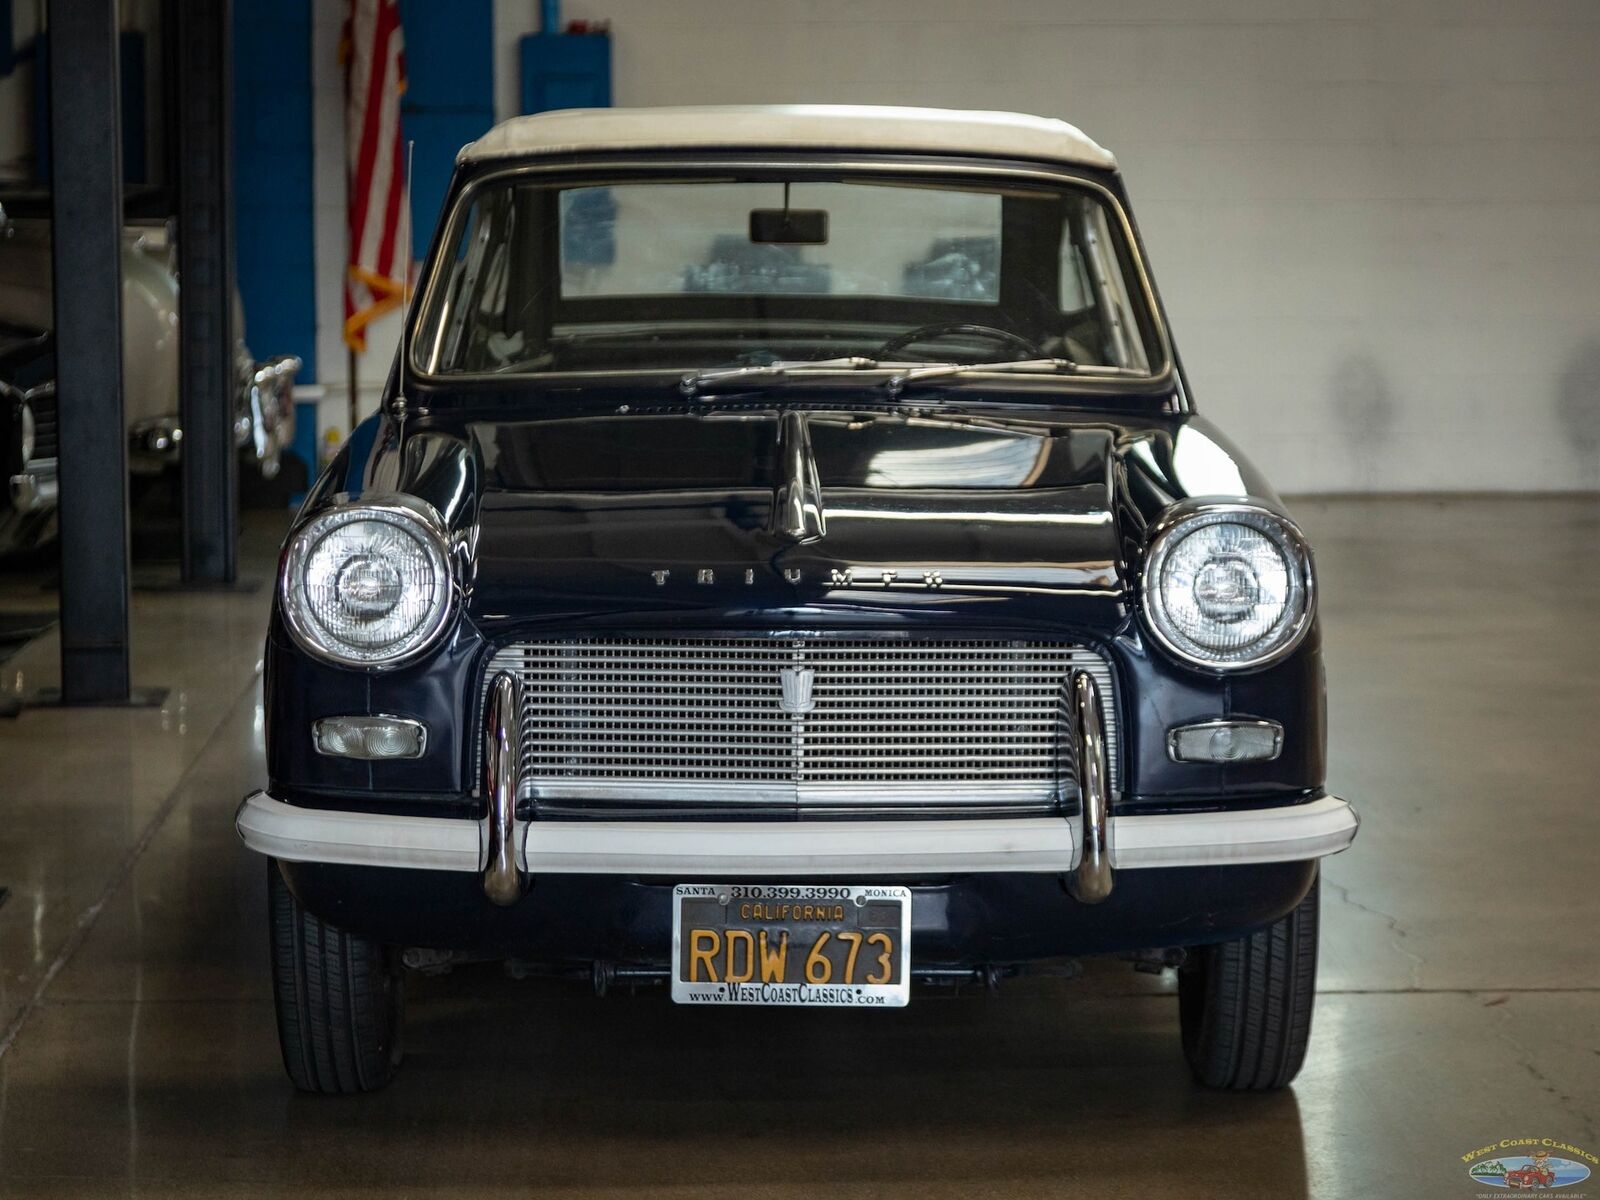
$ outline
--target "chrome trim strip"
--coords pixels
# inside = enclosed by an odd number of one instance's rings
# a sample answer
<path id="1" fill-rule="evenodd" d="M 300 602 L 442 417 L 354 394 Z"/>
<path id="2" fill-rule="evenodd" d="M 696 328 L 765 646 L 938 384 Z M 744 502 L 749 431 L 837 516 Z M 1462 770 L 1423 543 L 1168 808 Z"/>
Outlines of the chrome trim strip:
<path id="1" fill-rule="evenodd" d="M 1114 883 L 1109 851 L 1109 785 L 1101 707 L 1094 679 L 1085 671 L 1075 670 L 1071 678 L 1071 725 L 1080 799 L 1081 853 L 1075 870 L 1068 878 L 1068 885 L 1074 897 L 1084 904 L 1096 904 L 1110 896 Z"/>
<path id="2" fill-rule="evenodd" d="M 596 782 L 556 780 L 532 782 L 524 790 L 536 800 L 627 803 L 693 804 L 703 806 L 794 806 L 798 790 L 791 782 L 772 785 L 643 779 Z M 987 807 L 1030 807 L 1037 811 L 1052 810 L 1058 805 L 1054 796 L 1044 797 L 1036 786 L 1028 784 L 970 782 L 964 785 L 936 786 L 923 783 L 890 781 L 867 784 L 817 782 L 808 784 L 798 792 L 802 806 L 936 807 L 967 805 Z"/>
<path id="3" fill-rule="evenodd" d="M 1061 873 L 1073 871 L 1079 859 L 1075 824 L 1051 816 L 997 820 L 708 822 L 539 822 L 523 825 L 517 859 L 531 873 L 833 877 L 937 874 L 955 871 Z M 1225 866 L 1318 858 L 1347 849 L 1357 832 L 1358 818 L 1345 800 L 1329 796 L 1297 805 L 1240 811 L 1123 816 L 1111 823 L 1110 859 L 1118 870 L 1192 866 Z M 479 823 L 467 819 L 425 818 L 298 808 L 259 792 L 246 797 L 236 817 L 237 830 L 248 848 L 286 860 L 477 872 L 483 859 Z"/>
<path id="4" fill-rule="evenodd" d="M 820 483 L 806 417 L 800 411 L 790 408 L 782 411 L 777 434 L 778 467 L 768 533 L 800 543 L 814 542 L 825 536 L 826 528 Z"/>
<path id="5" fill-rule="evenodd" d="M 518 687 L 515 676 L 501 671 L 491 682 L 485 721 L 484 778 L 482 788 L 488 810 L 483 818 L 486 850 L 483 887 L 486 895 L 495 905 L 510 906 L 522 897 L 524 884 L 518 862 L 519 841 L 515 811 L 520 753 L 515 736 L 518 708 Z"/>

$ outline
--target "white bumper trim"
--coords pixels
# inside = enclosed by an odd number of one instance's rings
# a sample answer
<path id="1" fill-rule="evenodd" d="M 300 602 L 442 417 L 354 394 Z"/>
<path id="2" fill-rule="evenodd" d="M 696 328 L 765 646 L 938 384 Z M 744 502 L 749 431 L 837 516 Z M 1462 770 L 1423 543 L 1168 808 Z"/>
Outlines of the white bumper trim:
<path id="1" fill-rule="evenodd" d="M 1070 872 L 1080 854 L 1075 821 L 1054 817 L 1010 819 L 744 822 L 536 822 L 529 824 L 517 852 L 518 864 L 529 874 L 622 874 L 751 877 L 791 875 L 880 877 L 958 872 Z M 1249 864 L 1317 858 L 1344 850 L 1354 838 L 1358 821 L 1347 801 L 1330 796 L 1296 805 L 1250 810 L 1113 817 L 1110 823 L 1110 856 L 1116 869 Z M 259 791 L 245 798 L 236 817 L 239 834 L 249 848 L 284 860 L 475 872 L 483 869 L 484 842 L 480 823 L 465 820 L 355 813 L 290 806 Z"/>
<path id="2" fill-rule="evenodd" d="M 236 817 L 237 831 L 248 848 L 287 861 L 399 867 L 470 872 L 481 871 L 484 847 L 480 823 L 471 820 L 414 817 L 314 809 L 286 804 L 259 791 L 244 798 Z"/>

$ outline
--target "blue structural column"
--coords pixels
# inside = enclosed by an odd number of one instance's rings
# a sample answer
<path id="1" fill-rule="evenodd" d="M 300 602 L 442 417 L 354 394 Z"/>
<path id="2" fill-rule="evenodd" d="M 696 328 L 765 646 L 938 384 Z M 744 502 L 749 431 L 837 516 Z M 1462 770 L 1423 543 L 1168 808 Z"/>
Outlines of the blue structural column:
<path id="1" fill-rule="evenodd" d="M 51 111 L 54 304 L 59 422 L 60 623 L 62 702 L 69 704 L 124 704 L 130 697 L 128 474 L 122 389 L 122 319 L 120 281 L 122 213 L 117 0 L 51 0 L 49 58 L 54 100 Z"/>

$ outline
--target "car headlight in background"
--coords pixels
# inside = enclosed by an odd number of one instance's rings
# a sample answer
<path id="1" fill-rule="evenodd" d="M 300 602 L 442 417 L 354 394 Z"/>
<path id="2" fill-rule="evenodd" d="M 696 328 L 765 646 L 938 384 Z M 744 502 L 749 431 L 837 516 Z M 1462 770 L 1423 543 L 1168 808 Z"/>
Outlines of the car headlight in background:
<path id="1" fill-rule="evenodd" d="M 1197 502 L 1180 505 L 1156 523 L 1146 560 L 1143 595 L 1149 626 L 1156 639 L 1179 658 L 1198 666 L 1221 671 L 1262 667 L 1283 658 L 1300 642 L 1310 624 L 1314 609 L 1314 577 L 1309 547 L 1293 523 L 1269 509 L 1239 503 Z"/>
<path id="2" fill-rule="evenodd" d="M 286 622 L 294 637 L 310 652 L 346 666 L 392 666 L 414 657 L 430 646 L 444 630 L 452 608 L 452 584 L 447 546 L 438 516 L 424 504 L 408 496 L 366 497 L 361 503 L 332 509 L 315 517 L 293 535 L 285 559 L 279 590 Z"/>

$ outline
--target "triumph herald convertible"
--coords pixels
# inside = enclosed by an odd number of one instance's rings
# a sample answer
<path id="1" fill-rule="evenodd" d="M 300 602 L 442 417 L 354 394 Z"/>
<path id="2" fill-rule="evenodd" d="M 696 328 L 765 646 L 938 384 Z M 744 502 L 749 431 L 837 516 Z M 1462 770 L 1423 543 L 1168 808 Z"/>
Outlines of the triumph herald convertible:
<path id="1" fill-rule="evenodd" d="M 1326 787 L 1323 675 L 1312 552 L 1264 477 L 1195 410 L 1112 155 L 1067 123 L 1009 114 L 805 106 L 560 112 L 509 121 L 462 150 L 384 401 L 312 489 L 285 545 L 266 651 L 267 786 L 242 802 L 238 830 L 267 857 L 278 1029 L 288 1076 L 303 1090 L 352 1093 L 388 1083 L 399 1060 L 406 970 L 490 958 L 607 985 L 659 983 L 678 1004 L 896 1008 L 930 987 L 998 979 L 1093 954 L 1176 970 L 1181 1044 L 1197 1080 L 1220 1089 L 1280 1088 L 1300 1069 L 1309 1036 L 1318 948 L 1318 860 L 1351 844 L 1357 819 Z"/>

